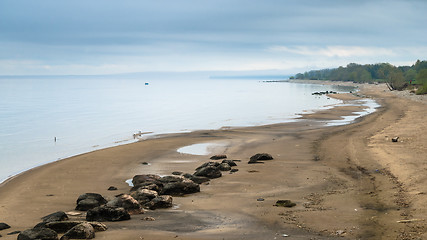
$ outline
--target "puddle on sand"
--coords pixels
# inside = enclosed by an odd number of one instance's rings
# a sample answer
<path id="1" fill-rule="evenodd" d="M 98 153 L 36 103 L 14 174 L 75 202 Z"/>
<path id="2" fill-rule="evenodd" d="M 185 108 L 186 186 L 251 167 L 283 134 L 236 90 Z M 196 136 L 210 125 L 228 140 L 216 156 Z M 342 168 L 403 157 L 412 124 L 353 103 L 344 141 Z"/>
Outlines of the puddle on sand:
<path id="1" fill-rule="evenodd" d="M 184 154 L 199 155 L 207 155 L 212 153 L 216 150 L 219 149 L 222 151 L 226 146 L 226 144 L 222 143 L 198 143 L 200 144 L 195 144 L 187 146 L 177 149 L 177 152 Z"/>
<path id="2" fill-rule="evenodd" d="M 365 99 L 363 100 L 359 100 L 360 106 L 364 106 L 366 108 L 362 110 L 364 111 L 357 112 L 353 112 L 354 115 L 346 116 L 342 116 L 343 119 L 337 120 L 331 120 L 326 123 L 327 126 L 338 126 L 352 123 L 354 121 L 358 118 L 372 113 L 376 111 L 377 108 L 381 106 L 375 100 L 369 99 Z M 343 104 L 341 105 L 337 105 L 340 106 L 358 106 L 358 104 Z"/>

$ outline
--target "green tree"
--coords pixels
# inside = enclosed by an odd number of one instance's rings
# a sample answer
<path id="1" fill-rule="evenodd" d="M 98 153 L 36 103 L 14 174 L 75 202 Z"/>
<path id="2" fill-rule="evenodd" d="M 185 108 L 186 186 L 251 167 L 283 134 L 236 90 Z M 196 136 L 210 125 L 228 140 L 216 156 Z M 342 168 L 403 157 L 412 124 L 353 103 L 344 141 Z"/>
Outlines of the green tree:
<path id="1" fill-rule="evenodd" d="M 387 78 L 387 82 L 391 90 L 402 90 L 408 85 L 406 81 L 405 80 L 403 73 L 398 69 L 396 68 L 389 73 Z"/>
<path id="2" fill-rule="evenodd" d="M 423 69 L 419 71 L 419 72 L 416 76 L 416 80 L 418 84 L 422 84 L 418 89 L 416 93 L 417 94 L 427 94 L 427 69 Z"/>

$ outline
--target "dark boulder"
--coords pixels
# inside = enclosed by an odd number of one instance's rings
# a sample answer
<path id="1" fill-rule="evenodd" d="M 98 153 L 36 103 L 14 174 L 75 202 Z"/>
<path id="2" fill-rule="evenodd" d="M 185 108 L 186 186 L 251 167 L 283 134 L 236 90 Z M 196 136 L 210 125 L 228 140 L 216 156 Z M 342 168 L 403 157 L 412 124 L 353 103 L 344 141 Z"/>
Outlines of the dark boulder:
<path id="1" fill-rule="evenodd" d="M 250 159 L 248 163 L 251 164 L 256 163 L 260 163 L 260 161 L 269 160 L 273 160 L 273 158 L 270 154 L 266 153 L 259 153 L 254 155 L 250 158 Z"/>
<path id="2" fill-rule="evenodd" d="M 289 200 L 278 200 L 274 206 L 283 207 L 291 208 L 292 207 L 296 206 L 296 203 L 293 202 Z"/>
<path id="3" fill-rule="evenodd" d="M 0 223 L 0 230 L 2 230 L 10 228 L 10 226 L 8 224 L 4 223 Z"/>
<path id="4" fill-rule="evenodd" d="M 82 223 L 84 223 L 84 221 L 60 221 L 58 222 L 50 222 L 45 224 L 46 228 L 49 228 L 53 230 L 58 233 L 64 233 L 68 231 L 74 227 Z M 89 223 L 95 230 L 96 231 L 105 231 L 107 230 L 107 226 L 105 224 L 98 222 L 89 222 Z"/>
<path id="5" fill-rule="evenodd" d="M 17 240 L 58 240 L 58 234 L 54 231 L 50 229 L 46 228 L 35 228 L 31 229 L 28 229 L 22 232 L 18 235 Z"/>
<path id="6" fill-rule="evenodd" d="M 212 160 L 216 160 L 223 159 L 227 158 L 227 156 L 223 154 L 219 155 L 215 155 L 209 158 Z"/>
<path id="7" fill-rule="evenodd" d="M 235 169 L 231 169 L 230 172 L 231 173 L 233 173 L 239 171 L 239 169 L 233 168 Z"/>
<path id="8" fill-rule="evenodd" d="M 266 153 L 259 153 L 254 155 L 249 159 L 254 160 L 273 160 L 273 158 L 270 154 Z"/>
<path id="9" fill-rule="evenodd" d="M 222 171 L 229 171 L 231 170 L 231 166 L 227 163 L 221 163 L 219 167 L 219 170 Z"/>
<path id="10" fill-rule="evenodd" d="M 135 186 L 131 188 L 130 192 L 137 191 L 139 189 L 145 189 L 152 190 L 158 192 L 160 191 L 163 186 L 162 184 L 158 185 L 154 183 L 148 182 L 144 183 L 142 183 Z"/>
<path id="11" fill-rule="evenodd" d="M 231 167 L 236 166 L 238 165 L 234 162 L 236 161 L 230 160 L 223 160 L 222 163 L 226 163 Z"/>
<path id="12" fill-rule="evenodd" d="M 175 171 L 171 173 L 173 174 L 171 175 L 181 175 L 184 173 L 180 171 Z"/>
<path id="13" fill-rule="evenodd" d="M 132 180 L 133 185 L 136 186 L 140 185 L 141 184 L 150 183 L 148 184 L 154 183 L 161 178 L 160 176 L 152 174 L 145 174 L 143 175 L 135 175 Z"/>
<path id="14" fill-rule="evenodd" d="M 136 200 L 142 205 L 144 205 L 146 204 L 158 196 L 158 193 L 155 191 L 147 189 L 141 188 L 135 191 L 131 192 L 131 196 Z"/>
<path id="15" fill-rule="evenodd" d="M 64 212 L 63 211 L 59 211 L 48 215 L 41 218 L 43 222 L 63 221 L 67 220 L 69 219 L 68 215 Z"/>
<path id="16" fill-rule="evenodd" d="M 206 177 L 200 176 L 195 176 L 191 174 L 187 173 L 183 175 L 184 177 L 189 179 L 198 184 L 199 184 L 210 181 L 210 179 Z"/>
<path id="17" fill-rule="evenodd" d="M 196 171 L 203 168 L 210 166 L 218 168 L 220 164 L 219 162 L 215 162 L 209 161 L 211 162 L 207 162 L 196 168 Z"/>
<path id="18" fill-rule="evenodd" d="M 86 222 L 84 222 L 75 226 L 65 233 L 60 239 L 60 240 L 77 239 L 91 239 L 95 238 L 95 231 L 92 225 Z"/>
<path id="19" fill-rule="evenodd" d="M 118 188 L 113 186 L 111 186 L 106 190 L 113 191 L 118 190 Z"/>
<path id="20" fill-rule="evenodd" d="M 95 193 L 87 193 L 80 195 L 77 200 L 77 205 L 75 209 L 78 210 L 82 211 L 86 211 L 93 208 L 100 206 L 107 203 L 107 200 L 99 194 Z"/>
<path id="21" fill-rule="evenodd" d="M 160 193 L 162 195 L 170 195 L 179 196 L 193 193 L 200 192 L 200 185 L 196 183 L 189 179 L 183 178 L 182 177 L 181 181 L 173 182 L 169 182 L 163 185 L 163 187 Z"/>
<path id="22" fill-rule="evenodd" d="M 86 220 L 89 221 L 101 221 L 99 222 L 106 221 L 118 221 L 129 220 L 130 218 L 130 214 L 123 208 L 117 208 L 105 206 L 101 206 L 88 210 L 88 211 L 86 215 Z"/>
<path id="23" fill-rule="evenodd" d="M 107 206 L 116 208 L 121 207 L 123 208 L 131 214 L 140 214 L 144 213 L 144 212 L 139 202 L 136 200 L 130 195 L 126 194 L 121 194 L 114 199 L 108 202 L 106 205 Z"/>
<path id="24" fill-rule="evenodd" d="M 195 173 L 194 172 L 194 176 L 201 176 L 206 177 L 211 179 L 216 178 L 218 178 L 222 176 L 222 174 L 218 167 L 211 166 L 207 166 L 202 168 L 197 169 Z"/>
<path id="25" fill-rule="evenodd" d="M 151 210 L 154 210 L 160 208 L 169 208 L 173 206 L 172 202 L 173 200 L 173 198 L 171 196 L 167 195 L 161 195 L 151 200 L 147 205 Z"/>

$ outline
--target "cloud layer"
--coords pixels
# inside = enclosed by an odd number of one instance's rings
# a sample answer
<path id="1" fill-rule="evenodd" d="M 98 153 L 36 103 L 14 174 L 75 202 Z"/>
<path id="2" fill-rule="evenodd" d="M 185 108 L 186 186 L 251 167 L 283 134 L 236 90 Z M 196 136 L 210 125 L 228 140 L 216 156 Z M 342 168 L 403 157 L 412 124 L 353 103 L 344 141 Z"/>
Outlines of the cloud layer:
<path id="1" fill-rule="evenodd" d="M 193 0 L 175 1 L 90 0 L 61 1 L 1 0 L 0 5 L 0 74 L 97 74 L 146 71 L 242 70 L 279 69 L 291 73 L 303 69 L 344 65 L 350 62 L 368 63 L 389 62 L 396 64 L 410 63 L 427 55 L 426 46 L 427 33 L 424 26 L 427 21 L 427 2 L 418 0 L 360 1 L 327 0 L 323 1 L 295 0 L 266 0 L 262 1 L 226 0 L 202 1 Z"/>

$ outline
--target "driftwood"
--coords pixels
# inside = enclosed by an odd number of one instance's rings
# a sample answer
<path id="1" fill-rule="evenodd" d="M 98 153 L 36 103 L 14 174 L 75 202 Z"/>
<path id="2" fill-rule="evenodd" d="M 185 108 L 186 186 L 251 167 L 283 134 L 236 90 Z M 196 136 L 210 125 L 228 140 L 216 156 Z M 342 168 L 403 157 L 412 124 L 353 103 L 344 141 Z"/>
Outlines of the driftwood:
<path id="1" fill-rule="evenodd" d="M 398 223 L 408 223 L 415 222 L 424 221 L 424 219 L 412 219 L 408 220 L 400 220 L 396 222 Z"/>

